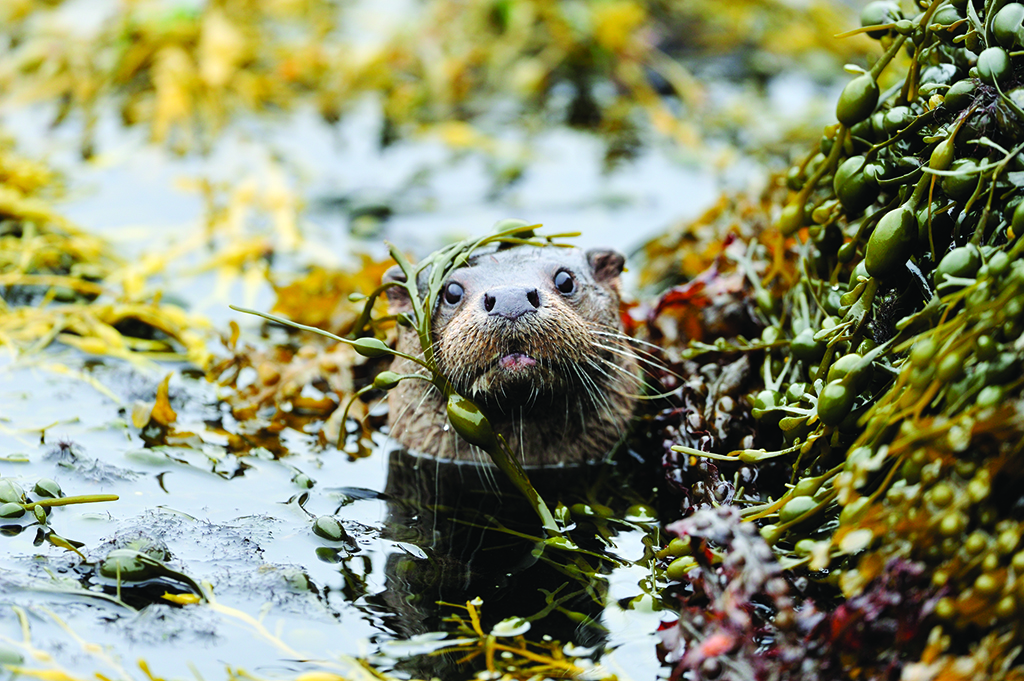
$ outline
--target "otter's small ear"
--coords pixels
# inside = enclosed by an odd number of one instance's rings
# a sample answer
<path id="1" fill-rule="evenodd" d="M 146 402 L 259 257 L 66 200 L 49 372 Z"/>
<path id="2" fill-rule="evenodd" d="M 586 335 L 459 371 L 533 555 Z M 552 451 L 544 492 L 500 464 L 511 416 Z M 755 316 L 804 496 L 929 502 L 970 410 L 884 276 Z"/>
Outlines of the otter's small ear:
<path id="1" fill-rule="evenodd" d="M 595 278 L 599 282 L 603 282 L 611 280 L 619 276 L 623 270 L 625 261 L 625 257 L 619 252 L 609 249 L 593 249 L 587 251 L 586 256 Z"/>
<path id="2" fill-rule="evenodd" d="M 397 313 L 411 311 L 412 307 L 408 292 L 403 286 L 391 286 L 385 289 L 391 313 Z M 388 269 L 383 276 L 382 283 L 397 282 L 403 283 L 407 281 L 406 275 L 397 264 Z"/>

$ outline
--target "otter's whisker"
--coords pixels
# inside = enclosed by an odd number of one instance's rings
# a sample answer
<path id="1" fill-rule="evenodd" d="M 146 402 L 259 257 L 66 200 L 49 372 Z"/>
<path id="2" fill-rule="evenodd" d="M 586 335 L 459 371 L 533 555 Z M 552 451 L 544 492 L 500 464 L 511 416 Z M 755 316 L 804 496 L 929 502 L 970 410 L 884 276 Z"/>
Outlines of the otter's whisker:
<path id="1" fill-rule="evenodd" d="M 611 408 L 606 395 L 597 385 L 595 379 L 582 370 L 580 367 L 573 365 L 573 368 L 583 384 L 585 393 L 589 401 L 593 408 L 598 410 Z M 600 369 L 593 361 L 588 359 L 588 363 L 596 369 Z"/>
<path id="2" fill-rule="evenodd" d="M 592 340 L 591 345 L 607 352 L 630 359 L 648 368 L 664 372 L 677 378 L 682 380 L 682 377 L 667 369 L 663 363 L 657 360 L 651 360 L 630 351 L 625 351 L 593 341 Z"/>
<path id="3" fill-rule="evenodd" d="M 620 347 L 627 347 L 633 350 L 636 354 L 637 359 L 645 358 L 657 364 L 660 369 L 667 370 L 666 362 L 661 357 L 664 351 L 661 347 L 653 343 L 632 337 L 624 333 L 615 331 L 599 325 L 590 324 L 590 329 L 591 333 L 619 342 Z M 651 350 L 649 351 L 641 349 L 637 346 L 645 346 Z"/>
<path id="4" fill-rule="evenodd" d="M 630 381 L 638 384 L 642 382 L 641 378 L 634 372 L 608 359 L 599 357 L 595 360 L 602 362 L 602 364 L 619 371 L 624 375 L 632 380 Z M 627 353 L 620 353 L 610 350 L 612 352 L 635 360 L 635 358 Z M 606 349 L 596 344 L 591 344 Z"/>
<path id="5" fill-rule="evenodd" d="M 656 352 L 660 352 L 664 349 L 654 343 L 633 337 L 621 332 L 591 323 L 589 325 L 592 333 L 597 334 L 624 341 L 630 344 L 637 344 L 647 346 Z"/>

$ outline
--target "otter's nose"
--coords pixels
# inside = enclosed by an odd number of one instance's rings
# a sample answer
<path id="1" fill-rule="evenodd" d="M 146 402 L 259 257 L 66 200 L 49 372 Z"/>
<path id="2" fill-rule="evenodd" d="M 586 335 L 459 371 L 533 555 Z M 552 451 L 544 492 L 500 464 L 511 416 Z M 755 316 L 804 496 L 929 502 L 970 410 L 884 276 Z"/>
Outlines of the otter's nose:
<path id="1" fill-rule="evenodd" d="M 492 289 L 484 294 L 483 299 L 485 310 L 491 315 L 504 317 L 511 320 L 515 320 L 527 313 L 534 313 L 540 306 L 539 294 L 536 288 L 505 286 Z"/>

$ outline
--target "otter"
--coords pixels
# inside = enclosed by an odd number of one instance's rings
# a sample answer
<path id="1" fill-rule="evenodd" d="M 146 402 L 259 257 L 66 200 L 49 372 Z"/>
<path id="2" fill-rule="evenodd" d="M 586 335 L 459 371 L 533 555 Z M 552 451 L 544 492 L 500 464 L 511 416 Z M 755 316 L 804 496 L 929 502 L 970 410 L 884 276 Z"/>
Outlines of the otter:
<path id="1" fill-rule="evenodd" d="M 474 254 L 463 267 L 453 270 L 443 285 L 431 316 L 431 334 L 437 367 L 458 393 L 474 401 L 527 468 L 591 463 L 603 460 L 628 429 L 640 383 L 637 356 L 624 332 L 620 314 L 619 278 L 626 259 L 615 250 L 523 245 L 502 246 Z M 490 463 L 489 455 L 461 439 L 448 425 L 444 397 L 431 383 L 414 379 L 402 381 L 389 392 L 389 435 L 409 450 L 444 461 Z M 423 355 L 415 329 L 399 326 L 397 349 L 413 356 Z M 412 311 L 407 290 L 397 286 L 388 288 L 389 307 L 395 315 Z M 408 359 L 397 358 L 392 369 L 401 374 L 426 372 Z M 384 281 L 405 281 L 405 274 L 396 266 L 385 274 Z M 425 290 L 426 273 L 419 284 Z"/>

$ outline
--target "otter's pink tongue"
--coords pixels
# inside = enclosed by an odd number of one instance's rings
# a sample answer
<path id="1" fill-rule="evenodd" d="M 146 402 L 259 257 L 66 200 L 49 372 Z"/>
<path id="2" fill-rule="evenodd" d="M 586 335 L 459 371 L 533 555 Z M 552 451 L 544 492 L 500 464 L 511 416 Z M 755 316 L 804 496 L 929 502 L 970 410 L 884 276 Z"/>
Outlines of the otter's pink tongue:
<path id="1" fill-rule="evenodd" d="M 522 353 L 512 353 L 504 356 L 499 359 L 499 366 L 506 371 L 516 371 L 525 369 L 536 365 L 536 359 Z"/>

